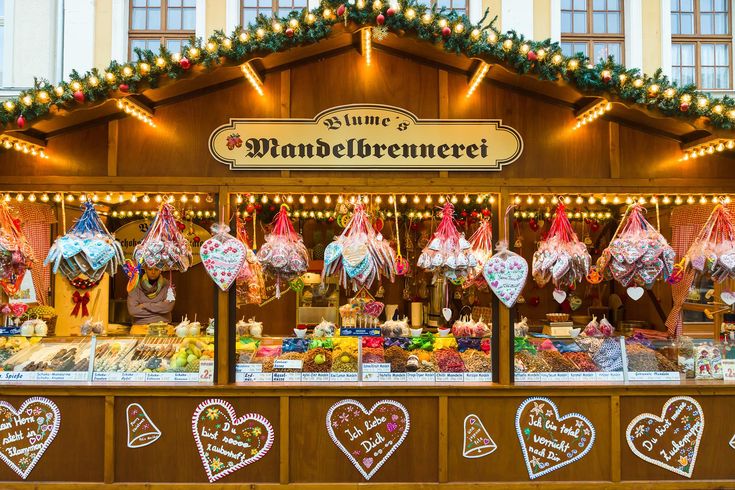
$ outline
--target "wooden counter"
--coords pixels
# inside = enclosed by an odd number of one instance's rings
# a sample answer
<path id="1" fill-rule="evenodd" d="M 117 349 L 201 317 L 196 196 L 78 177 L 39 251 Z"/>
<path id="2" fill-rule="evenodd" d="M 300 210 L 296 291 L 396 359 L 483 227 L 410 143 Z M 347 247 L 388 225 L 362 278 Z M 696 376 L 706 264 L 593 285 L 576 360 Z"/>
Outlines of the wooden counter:
<path id="1" fill-rule="evenodd" d="M 58 435 L 24 483 L 6 465 L 0 465 L 0 488 L 33 488 L 37 482 L 78 482 L 54 485 L 59 489 L 93 487 L 105 482 L 123 488 L 165 488 L 176 482 L 176 488 L 219 487 L 247 483 L 254 489 L 266 489 L 287 483 L 297 484 L 297 488 L 355 488 L 366 481 L 329 438 L 325 425 L 325 414 L 334 403 L 346 398 L 356 399 L 368 408 L 381 399 L 396 400 L 410 413 L 410 429 L 405 441 L 368 482 L 374 488 L 414 488 L 418 482 L 423 488 L 443 484 L 462 489 L 470 481 L 482 486 L 530 487 L 539 482 L 556 482 L 555 488 L 571 488 L 600 482 L 603 486 L 640 487 L 640 481 L 661 481 L 668 488 L 709 488 L 735 486 L 735 450 L 729 444 L 735 430 L 730 422 L 735 401 L 735 383 L 688 381 L 679 383 L 616 384 L 604 383 L 577 385 L 570 383 L 505 385 L 465 384 L 458 386 L 439 384 L 418 385 L 362 383 L 340 384 L 275 383 L 215 386 L 159 384 L 128 386 L 112 384 L 39 386 L 29 384 L 0 387 L 2 398 L 17 407 L 29 396 L 46 396 L 59 406 L 62 421 Z M 208 398 L 220 398 L 232 404 L 238 416 L 255 411 L 270 420 L 276 439 L 270 451 L 260 460 L 213 483 L 208 483 L 192 435 L 192 415 L 199 403 Z M 596 439 L 590 451 L 581 459 L 532 481 L 528 477 L 514 423 L 517 408 L 525 399 L 535 396 L 549 397 L 556 405 L 560 415 L 576 411 L 589 419 L 596 429 Z M 632 419 L 642 413 L 660 414 L 665 401 L 674 396 L 692 396 L 701 406 L 706 422 L 691 480 L 641 460 L 633 454 L 625 440 L 625 430 Z M 141 405 L 163 434 L 154 444 L 133 450 L 127 447 L 126 407 L 133 402 Z M 463 421 L 468 414 L 479 416 L 498 450 L 480 459 L 463 458 Z"/>

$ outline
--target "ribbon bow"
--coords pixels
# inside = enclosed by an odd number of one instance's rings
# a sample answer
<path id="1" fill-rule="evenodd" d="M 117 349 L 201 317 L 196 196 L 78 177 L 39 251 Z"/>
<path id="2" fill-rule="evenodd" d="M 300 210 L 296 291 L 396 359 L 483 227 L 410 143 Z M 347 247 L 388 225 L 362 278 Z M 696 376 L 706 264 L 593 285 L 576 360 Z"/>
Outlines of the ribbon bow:
<path id="1" fill-rule="evenodd" d="M 90 300 L 89 292 L 85 292 L 84 294 L 80 294 L 79 291 L 75 291 L 72 297 L 72 303 L 75 305 L 71 313 L 72 316 L 78 316 L 81 308 L 81 316 L 84 317 L 89 316 L 89 312 L 87 306 Z"/>

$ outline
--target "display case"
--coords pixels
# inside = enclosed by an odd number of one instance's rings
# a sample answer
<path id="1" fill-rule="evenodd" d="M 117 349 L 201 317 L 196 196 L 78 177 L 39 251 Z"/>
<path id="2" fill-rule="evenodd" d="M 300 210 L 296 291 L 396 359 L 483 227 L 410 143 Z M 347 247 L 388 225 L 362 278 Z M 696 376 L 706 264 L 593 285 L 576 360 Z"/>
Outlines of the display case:
<path id="1" fill-rule="evenodd" d="M 91 375 L 90 360 L 90 355 L 93 348 L 91 339 L 87 337 L 64 337 L 44 338 L 4 337 L 3 357 L 8 356 L 2 363 L 2 380 L 7 381 L 40 381 L 44 382 L 65 381 L 88 381 Z"/>
<path id="2" fill-rule="evenodd" d="M 650 340 L 645 338 L 633 336 L 626 339 L 625 346 L 627 377 L 628 381 L 677 381 L 681 378 L 678 360 L 678 349 L 675 341 L 669 340 Z"/>

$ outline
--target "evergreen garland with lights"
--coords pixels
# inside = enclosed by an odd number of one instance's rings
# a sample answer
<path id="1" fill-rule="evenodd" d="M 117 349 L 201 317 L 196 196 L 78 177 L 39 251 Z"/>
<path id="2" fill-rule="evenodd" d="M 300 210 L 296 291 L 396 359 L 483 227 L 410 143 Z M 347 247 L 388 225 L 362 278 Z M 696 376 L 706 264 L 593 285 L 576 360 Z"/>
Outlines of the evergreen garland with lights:
<path id="1" fill-rule="evenodd" d="M 489 63 L 503 65 L 519 73 L 537 75 L 541 80 L 566 81 L 587 95 L 596 95 L 657 110 L 666 115 L 694 120 L 704 116 L 714 128 L 731 129 L 735 126 L 735 99 L 728 96 L 717 98 L 696 90 L 694 85 L 676 86 L 659 70 L 649 77 L 636 69 L 628 69 L 610 59 L 593 64 L 581 52 L 571 57 L 562 55 L 560 45 L 548 39 L 540 42 L 528 40 L 514 31 L 501 34 L 495 27 L 495 19 L 486 24 L 487 12 L 479 23 L 473 25 L 466 16 L 447 9 L 420 5 L 414 0 L 401 0 L 397 3 L 387 4 L 380 0 L 356 0 L 355 4 L 332 0 L 326 0 L 316 9 L 291 12 L 287 17 L 260 17 L 245 28 L 239 27 L 229 36 L 218 30 L 208 40 L 194 39 L 180 53 L 172 54 L 162 46 L 158 52 L 136 49 L 139 61 L 125 63 L 112 61 L 105 70 L 93 69 L 83 74 L 73 70 L 68 80 L 54 86 L 46 80 L 34 80 L 34 87 L 3 103 L 0 120 L 6 128 L 24 128 L 26 123 L 62 109 L 69 110 L 82 104 L 120 97 L 157 87 L 164 76 L 173 79 L 182 77 L 195 66 L 208 68 L 224 63 L 243 63 L 253 58 L 303 45 L 313 44 L 329 36 L 334 24 L 343 23 L 349 28 L 358 29 L 381 26 L 398 35 L 411 35 L 433 43 L 441 43 L 445 51 L 481 59 Z"/>

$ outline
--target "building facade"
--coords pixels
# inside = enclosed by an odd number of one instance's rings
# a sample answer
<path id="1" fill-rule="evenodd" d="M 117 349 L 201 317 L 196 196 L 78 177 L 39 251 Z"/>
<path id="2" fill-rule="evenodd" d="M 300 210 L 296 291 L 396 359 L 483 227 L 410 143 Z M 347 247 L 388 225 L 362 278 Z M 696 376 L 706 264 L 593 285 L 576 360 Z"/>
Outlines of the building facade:
<path id="1" fill-rule="evenodd" d="M 162 44 L 175 53 L 191 35 L 206 36 L 219 29 L 231 31 L 238 25 L 252 21 L 259 14 L 285 14 L 290 10 L 316 6 L 319 0 L 0 0 L 0 95 L 12 95 L 33 84 L 34 76 L 57 81 L 74 69 L 84 71 L 94 67 L 104 67 L 113 59 L 121 61 L 135 59 L 135 47 L 152 48 Z M 549 38 L 561 42 L 565 54 L 582 52 L 593 58 L 612 56 L 627 66 L 640 68 L 647 74 L 659 68 L 681 84 L 694 83 L 700 88 L 720 95 L 735 91 L 733 79 L 733 0 L 425 0 L 466 13 L 474 21 L 478 21 L 487 9 L 490 19 L 497 17 L 496 26 L 503 31 L 512 29 L 530 38 L 538 40 Z"/>

